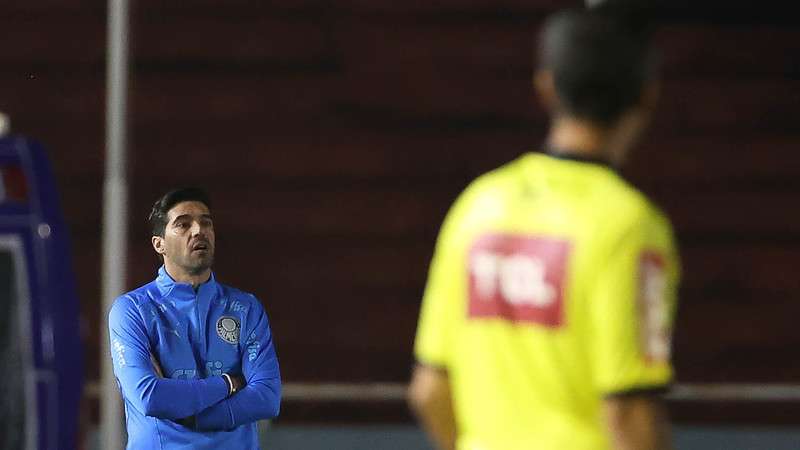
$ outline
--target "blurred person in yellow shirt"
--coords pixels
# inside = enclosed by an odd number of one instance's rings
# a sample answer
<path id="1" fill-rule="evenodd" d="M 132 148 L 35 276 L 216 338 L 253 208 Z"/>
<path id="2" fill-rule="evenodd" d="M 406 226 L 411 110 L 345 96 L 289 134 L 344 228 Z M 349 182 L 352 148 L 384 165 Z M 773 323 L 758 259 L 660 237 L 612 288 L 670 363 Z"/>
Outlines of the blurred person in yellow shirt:
<path id="1" fill-rule="evenodd" d="M 415 345 L 416 366 L 409 390 L 409 401 L 423 426 L 441 450 L 589 450 L 614 449 L 660 450 L 670 447 L 668 420 L 658 395 L 667 389 L 673 377 L 670 351 L 680 265 L 669 220 L 644 195 L 614 172 L 646 126 L 657 95 L 654 57 L 645 29 L 604 11 L 575 11 L 558 12 L 546 21 L 539 42 L 540 66 L 534 76 L 534 86 L 553 120 L 543 153 L 529 153 L 477 179 L 457 198 L 441 228 L 424 295 Z"/>

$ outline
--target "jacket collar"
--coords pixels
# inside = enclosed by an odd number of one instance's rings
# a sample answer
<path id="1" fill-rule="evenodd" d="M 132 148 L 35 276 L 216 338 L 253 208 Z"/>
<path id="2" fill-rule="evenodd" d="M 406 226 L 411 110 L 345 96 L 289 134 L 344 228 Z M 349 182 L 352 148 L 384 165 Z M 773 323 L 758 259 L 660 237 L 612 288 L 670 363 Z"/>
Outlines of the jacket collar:
<path id="1" fill-rule="evenodd" d="M 192 300 L 197 298 L 211 296 L 217 289 L 217 283 L 213 271 L 208 280 L 199 286 L 196 292 L 190 284 L 177 282 L 168 274 L 163 264 L 158 271 L 156 282 L 160 292 L 164 296 L 170 296 L 171 298 L 183 300 Z"/>

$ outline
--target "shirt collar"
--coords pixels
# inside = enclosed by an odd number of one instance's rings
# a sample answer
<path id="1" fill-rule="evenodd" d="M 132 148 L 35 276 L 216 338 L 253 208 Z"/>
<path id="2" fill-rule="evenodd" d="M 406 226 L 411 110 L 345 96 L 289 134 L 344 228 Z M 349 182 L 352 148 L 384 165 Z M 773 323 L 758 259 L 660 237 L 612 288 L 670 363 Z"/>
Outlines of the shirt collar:
<path id="1" fill-rule="evenodd" d="M 611 162 L 604 158 L 597 156 L 590 156 L 574 150 L 568 149 L 559 149 L 551 147 L 545 147 L 547 155 L 553 158 L 564 160 L 593 164 L 607 167 L 615 171 L 615 168 Z"/>
<path id="2" fill-rule="evenodd" d="M 194 289 L 189 283 L 184 283 L 176 282 L 167 272 L 164 265 L 159 268 L 156 282 L 159 290 L 163 296 L 168 296 L 178 299 L 194 299 L 199 297 L 208 295 L 216 291 L 217 287 L 217 283 L 213 272 L 211 272 L 209 279 L 204 283 L 199 286 L 196 293 Z"/>

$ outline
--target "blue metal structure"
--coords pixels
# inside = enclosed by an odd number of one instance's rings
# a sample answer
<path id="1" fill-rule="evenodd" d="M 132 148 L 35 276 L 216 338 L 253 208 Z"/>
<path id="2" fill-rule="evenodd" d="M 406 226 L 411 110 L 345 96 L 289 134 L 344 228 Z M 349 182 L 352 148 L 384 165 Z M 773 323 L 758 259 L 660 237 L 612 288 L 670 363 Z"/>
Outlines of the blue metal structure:
<path id="1" fill-rule="evenodd" d="M 78 415 L 82 384 L 83 359 L 79 333 L 79 308 L 71 259 L 68 232 L 61 214 L 56 186 L 44 149 L 37 142 L 18 136 L 0 137 L 0 308 L 0 369 L 7 378 L 0 389 L 0 448 L 35 450 L 73 449 L 77 447 Z"/>

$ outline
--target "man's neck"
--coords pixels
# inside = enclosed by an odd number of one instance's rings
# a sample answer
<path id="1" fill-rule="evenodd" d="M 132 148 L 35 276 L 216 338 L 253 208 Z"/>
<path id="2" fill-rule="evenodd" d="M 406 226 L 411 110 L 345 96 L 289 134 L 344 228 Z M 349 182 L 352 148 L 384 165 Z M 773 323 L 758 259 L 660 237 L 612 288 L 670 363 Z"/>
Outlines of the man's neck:
<path id="1" fill-rule="evenodd" d="M 209 280 L 211 273 L 211 269 L 209 268 L 197 274 L 193 274 L 186 271 L 181 268 L 169 263 L 165 261 L 165 269 L 169 276 L 176 282 L 190 284 L 195 290 L 202 284 Z"/>
<path id="2" fill-rule="evenodd" d="M 607 144 L 611 138 L 610 131 L 587 122 L 568 117 L 559 117 L 554 120 L 549 133 L 546 144 L 548 151 L 554 154 L 567 154 L 605 160 L 611 162 L 611 156 Z"/>

